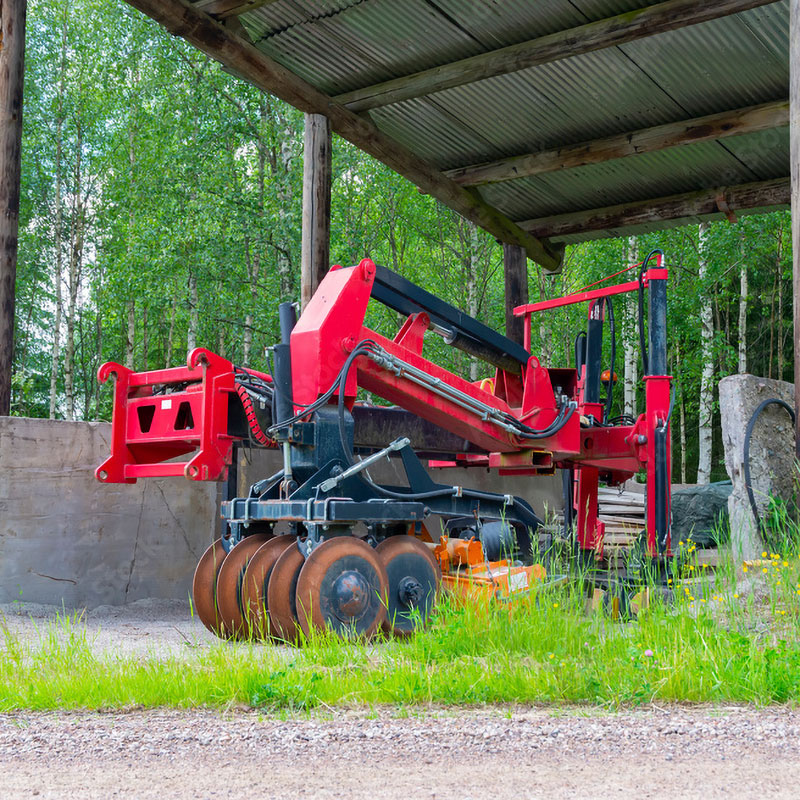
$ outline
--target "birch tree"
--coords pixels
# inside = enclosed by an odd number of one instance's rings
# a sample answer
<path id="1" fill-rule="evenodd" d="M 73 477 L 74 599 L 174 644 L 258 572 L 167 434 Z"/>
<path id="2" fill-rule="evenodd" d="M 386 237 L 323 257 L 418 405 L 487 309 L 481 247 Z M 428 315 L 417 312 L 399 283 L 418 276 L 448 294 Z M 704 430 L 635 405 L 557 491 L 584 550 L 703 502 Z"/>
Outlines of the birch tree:
<path id="1" fill-rule="evenodd" d="M 626 322 L 624 334 L 624 414 L 635 417 L 637 410 L 637 401 L 638 369 L 639 349 L 637 345 L 638 337 L 637 306 L 637 296 L 633 293 L 629 293 L 624 301 L 626 311 L 625 316 Z M 627 239 L 626 252 L 626 266 L 636 264 L 638 260 L 638 244 L 635 236 Z"/>
<path id="2" fill-rule="evenodd" d="M 747 372 L 747 320 L 748 298 L 748 282 L 747 259 L 744 246 L 745 240 L 742 232 L 740 253 L 741 253 L 739 269 L 740 286 L 738 310 L 738 373 L 742 374 Z"/>
<path id="3" fill-rule="evenodd" d="M 712 461 L 714 380 L 713 346 L 714 331 L 713 312 L 708 283 L 709 261 L 709 223 L 700 223 L 698 233 L 699 255 L 699 275 L 701 306 L 700 314 L 701 328 L 701 379 L 699 396 L 698 455 L 697 484 L 708 484 L 710 480 Z"/>

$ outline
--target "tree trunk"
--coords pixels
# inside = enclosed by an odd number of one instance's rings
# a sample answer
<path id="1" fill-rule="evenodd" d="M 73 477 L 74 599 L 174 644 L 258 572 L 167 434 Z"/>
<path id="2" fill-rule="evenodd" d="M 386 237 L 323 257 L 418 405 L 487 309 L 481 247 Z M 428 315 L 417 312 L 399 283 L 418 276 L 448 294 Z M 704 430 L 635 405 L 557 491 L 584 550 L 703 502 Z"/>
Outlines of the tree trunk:
<path id="1" fill-rule="evenodd" d="M 127 327 L 126 350 L 126 366 L 130 369 L 134 369 L 135 339 L 135 300 L 132 296 L 127 303 Z"/>
<path id="2" fill-rule="evenodd" d="M 251 254 L 249 237 L 245 237 L 245 262 L 249 284 L 251 304 L 246 314 L 243 338 L 243 345 L 242 366 L 250 366 L 250 356 L 253 338 L 254 315 L 253 310 L 257 305 L 258 299 L 258 283 L 260 272 L 260 257 L 258 252 Z"/>
<path id="3" fill-rule="evenodd" d="M 479 305 L 478 274 L 480 264 L 478 230 L 474 223 L 465 221 L 467 228 L 467 247 L 468 251 L 467 268 L 468 272 L 467 279 L 467 296 L 468 314 L 473 318 L 477 318 Z M 478 379 L 479 375 L 480 362 L 472 356 L 469 368 L 470 380 L 474 381 Z"/>
<path id="4" fill-rule="evenodd" d="M 547 314 L 538 314 L 539 319 L 540 351 L 540 362 L 545 365 L 551 365 L 553 361 L 552 326 L 552 321 Z M 539 269 L 537 272 L 537 279 L 539 291 L 539 296 L 541 300 L 548 299 L 548 287 L 546 281 L 544 270 Z"/>
<path id="5" fill-rule="evenodd" d="M 197 336 L 199 324 L 198 292 L 196 275 L 193 270 L 189 272 L 189 300 L 190 306 L 189 321 L 189 325 L 187 333 L 187 351 L 189 353 L 197 347 Z"/>
<path id="6" fill-rule="evenodd" d="M 738 323 L 738 329 L 739 333 L 738 342 L 738 372 L 742 374 L 747 372 L 747 317 L 748 295 L 748 280 L 747 263 L 742 242 L 741 254 L 740 273 L 740 289 Z"/>
<path id="7" fill-rule="evenodd" d="M 98 306 L 95 313 L 96 341 L 96 365 L 103 364 L 103 322 L 102 309 L 104 305 L 103 300 L 103 279 L 104 279 L 102 267 L 98 267 L 97 280 Z M 100 412 L 100 383 L 96 380 L 92 380 L 94 395 L 94 420 L 98 419 Z"/>
<path id="8" fill-rule="evenodd" d="M 77 304 L 80 285 L 85 231 L 85 207 L 82 191 L 82 133 L 79 128 L 76 143 L 76 155 L 73 192 L 74 196 L 70 234 L 70 247 L 68 267 L 68 296 L 66 318 L 66 331 L 64 361 L 64 373 L 66 417 L 69 421 L 75 419 L 75 395 L 74 386 L 75 364 L 75 335 Z"/>
<path id="9" fill-rule="evenodd" d="M 148 351 L 149 345 L 148 316 L 148 311 L 146 303 L 142 309 L 142 366 L 144 370 L 149 369 L 149 355 Z"/>
<path id="10" fill-rule="evenodd" d="M 63 112 L 65 89 L 67 35 L 67 18 L 65 13 L 62 31 L 59 87 L 57 103 L 56 130 L 54 221 L 54 253 L 55 259 L 54 288 L 55 304 L 51 361 L 49 412 L 49 419 L 55 419 L 60 355 L 60 341 L 62 318 L 62 221 L 61 217 L 62 177 L 63 122 L 64 118 Z"/>
<path id="11" fill-rule="evenodd" d="M 634 417 L 637 415 L 637 398 L 639 350 L 638 346 L 637 298 L 635 294 L 629 293 L 624 301 L 625 305 L 624 352 L 624 365 L 623 410 L 624 414 Z M 635 237 L 631 237 L 628 241 L 626 252 L 627 265 L 635 264 L 638 260 L 638 244 Z"/>
<path id="12" fill-rule="evenodd" d="M 290 242 L 289 232 L 291 225 L 291 216 L 290 211 L 294 196 L 290 173 L 293 154 L 291 144 L 294 138 L 294 134 L 287 120 L 280 119 L 283 125 L 281 141 L 277 160 L 277 190 L 279 203 L 278 214 L 278 229 L 280 237 L 277 256 L 277 261 L 280 285 L 281 300 L 290 300 L 292 296 L 292 267 L 290 255 Z"/>
<path id="13" fill-rule="evenodd" d="M 21 159 L 26 7 L 26 0 L 2 0 L 0 26 L 0 135 L 0 415 L 10 414 L 14 343 L 15 301 Z"/>
<path id="14" fill-rule="evenodd" d="M 683 386 L 681 383 L 680 392 L 680 405 L 679 409 L 680 421 L 680 467 L 681 483 L 687 483 L 687 444 L 686 429 L 685 400 L 683 390 Z M 682 375 L 682 363 L 680 346 L 679 342 L 676 342 L 676 374 Z"/>
<path id="15" fill-rule="evenodd" d="M 708 232 L 708 223 L 699 223 L 699 268 L 701 303 L 701 363 L 702 367 L 699 403 L 699 451 L 697 477 L 697 484 L 706 484 L 710 483 L 713 437 L 713 407 L 714 389 L 713 380 L 714 376 L 713 347 L 714 327 L 712 305 L 709 298 L 708 273 L 708 252 L 707 248 Z"/>
<path id="16" fill-rule="evenodd" d="M 168 334 L 166 346 L 165 363 L 165 367 L 168 368 L 172 366 L 172 358 L 174 347 L 174 338 L 177 303 L 177 294 L 173 292 L 173 297 L 170 312 Z"/>

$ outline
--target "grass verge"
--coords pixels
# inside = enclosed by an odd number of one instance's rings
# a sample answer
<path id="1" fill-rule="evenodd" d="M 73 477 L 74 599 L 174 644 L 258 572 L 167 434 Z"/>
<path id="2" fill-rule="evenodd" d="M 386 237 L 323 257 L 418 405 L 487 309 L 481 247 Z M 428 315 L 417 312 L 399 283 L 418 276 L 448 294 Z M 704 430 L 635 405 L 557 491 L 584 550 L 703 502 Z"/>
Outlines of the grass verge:
<path id="1" fill-rule="evenodd" d="M 547 591 L 511 606 L 465 606 L 443 601 L 432 625 L 414 638 L 365 644 L 319 635 L 297 650 L 256 643 L 230 645 L 222 642 L 182 657 L 128 657 L 96 652 L 79 619 L 62 616 L 42 630 L 36 642 L 28 643 L 4 626 L 0 635 L 0 710 L 92 709 L 138 707 L 225 707 L 241 705 L 294 712 L 326 707 L 383 704 L 583 703 L 612 707 L 658 702 L 738 702 L 762 704 L 794 702 L 800 699 L 800 560 L 769 553 L 762 564 L 740 575 L 737 589 L 733 564 L 718 570 L 717 579 L 694 576 L 703 569 L 688 562 L 676 584 L 676 603 L 663 605 L 658 599 L 633 623 L 614 623 L 601 614 L 587 614 L 583 594 L 573 585 Z"/>

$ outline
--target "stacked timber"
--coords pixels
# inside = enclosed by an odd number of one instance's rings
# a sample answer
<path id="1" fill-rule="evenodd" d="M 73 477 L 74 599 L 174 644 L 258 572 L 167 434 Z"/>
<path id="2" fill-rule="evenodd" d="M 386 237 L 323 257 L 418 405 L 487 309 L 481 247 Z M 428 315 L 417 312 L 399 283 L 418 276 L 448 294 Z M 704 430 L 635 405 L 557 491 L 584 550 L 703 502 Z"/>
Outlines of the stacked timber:
<path id="1" fill-rule="evenodd" d="M 613 558 L 632 547 L 638 536 L 645 526 L 645 501 L 643 491 L 627 488 L 601 487 L 598 492 L 599 518 L 605 525 L 604 553 L 609 557 Z M 563 515 L 559 514 L 553 521 L 556 530 L 563 530 Z"/>
<path id="2" fill-rule="evenodd" d="M 605 524 L 604 553 L 611 554 L 631 547 L 645 526 L 645 499 L 643 493 L 624 488 L 600 487 L 598 494 L 600 520 Z"/>

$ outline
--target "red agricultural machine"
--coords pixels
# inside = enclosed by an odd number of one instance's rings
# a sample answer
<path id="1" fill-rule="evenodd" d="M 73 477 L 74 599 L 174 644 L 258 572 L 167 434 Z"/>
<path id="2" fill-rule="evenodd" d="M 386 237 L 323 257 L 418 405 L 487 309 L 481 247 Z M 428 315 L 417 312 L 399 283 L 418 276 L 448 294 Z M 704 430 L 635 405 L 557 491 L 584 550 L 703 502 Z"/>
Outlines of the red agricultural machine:
<path id="1" fill-rule="evenodd" d="M 205 625 L 220 636 L 258 635 L 293 641 L 315 629 L 330 629 L 343 636 L 370 636 L 380 628 L 407 635 L 429 618 L 442 582 L 451 589 L 507 598 L 526 591 L 543 576 L 537 540 L 541 521 L 523 498 L 434 482 L 420 459 L 497 470 L 500 475 L 541 475 L 563 470 L 566 524 L 581 564 L 590 567 L 603 549 L 604 525 L 598 518 L 598 483 L 619 484 L 644 468 L 647 475 L 645 556 L 656 571 L 666 572 L 670 554 L 670 377 L 666 375 L 666 270 L 658 250 L 636 267 L 636 279 L 514 309 L 525 321 L 525 347 L 515 343 L 368 258 L 356 266 L 331 268 L 298 321 L 290 303 L 280 305 L 281 343 L 274 346 L 272 375 L 241 368 L 204 349 L 193 350 L 185 367 L 138 373 L 111 362 L 98 371 L 101 383 L 115 375 L 111 456 L 96 470 L 99 481 L 131 483 L 142 477 L 180 475 L 192 480 L 225 480 L 236 442 L 280 449 L 282 469 L 250 486 L 247 496 L 232 497 L 222 504 L 225 532 L 200 559 L 193 581 L 195 609 Z M 614 326 L 612 295 L 637 291 L 646 405 L 638 418 L 612 417 Z M 588 303 L 587 328 L 577 337 L 575 367 L 545 368 L 530 351 L 531 316 L 574 303 Z M 424 338 L 429 331 L 494 367 L 494 377 L 470 383 L 423 356 Z M 406 317 L 392 340 L 363 325 L 371 298 Z M 403 468 L 406 485 L 384 485 L 372 479 L 369 468 L 388 456 Z M 611 327 L 611 364 L 607 370 L 602 363 L 604 325 Z M 395 405 L 386 408 L 357 401 L 360 388 Z M 431 537 L 424 523 L 432 514 L 442 520 L 442 536 Z M 647 332 L 644 328 L 645 295 L 649 302 Z"/>

